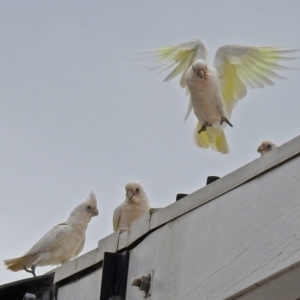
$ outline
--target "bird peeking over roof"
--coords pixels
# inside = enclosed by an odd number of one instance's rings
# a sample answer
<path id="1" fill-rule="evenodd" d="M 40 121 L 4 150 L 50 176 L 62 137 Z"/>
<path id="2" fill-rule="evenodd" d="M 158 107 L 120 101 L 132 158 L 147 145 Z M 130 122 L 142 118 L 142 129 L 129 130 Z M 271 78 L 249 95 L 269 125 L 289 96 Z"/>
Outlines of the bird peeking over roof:
<path id="1" fill-rule="evenodd" d="M 269 141 L 264 141 L 257 149 L 257 153 L 258 151 L 261 155 L 262 156 L 276 148 L 278 148 L 276 147 L 278 146 L 273 143 Z"/>

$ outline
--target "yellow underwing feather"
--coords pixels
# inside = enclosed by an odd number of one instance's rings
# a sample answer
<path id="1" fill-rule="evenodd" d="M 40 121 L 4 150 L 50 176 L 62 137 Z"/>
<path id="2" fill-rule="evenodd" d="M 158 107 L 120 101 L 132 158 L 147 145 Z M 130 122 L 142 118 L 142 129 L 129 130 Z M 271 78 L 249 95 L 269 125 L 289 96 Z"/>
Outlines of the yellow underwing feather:
<path id="1" fill-rule="evenodd" d="M 216 54 L 214 63 L 220 79 L 222 88 L 222 93 L 226 109 L 229 115 L 230 115 L 237 101 L 243 98 L 247 93 L 247 88 L 263 88 L 268 85 L 272 85 L 275 83 L 270 79 L 284 79 L 286 78 L 276 73 L 277 70 L 285 70 L 292 69 L 278 63 L 281 61 L 294 59 L 293 57 L 283 56 L 299 50 L 288 50 L 272 47 L 250 47 L 234 45 L 228 45 L 219 48 Z"/>
<path id="2" fill-rule="evenodd" d="M 179 44 L 175 46 L 167 47 L 145 51 L 139 52 L 146 54 L 146 59 L 149 58 L 149 53 L 152 60 L 152 62 L 158 65 L 150 69 L 154 69 L 161 68 L 166 65 L 166 69 L 176 66 L 171 72 L 163 81 L 168 81 L 181 74 L 180 84 L 183 88 L 187 86 L 184 81 L 184 75 L 188 69 L 195 60 L 200 59 L 206 60 L 208 52 L 206 45 L 200 40 L 191 40 L 191 41 Z"/>
<path id="3" fill-rule="evenodd" d="M 186 71 L 189 67 L 192 64 L 195 50 L 190 50 L 192 51 L 183 51 L 185 52 L 184 55 L 185 54 L 178 63 L 178 64 L 175 68 L 164 80 L 164 81 L 168 81 L 172 79 L 181 73 L 185 74 Z M 181 57 L 182 55 L 182 54 L 180 55 Z"/>
<path id="4" fill-rule="evenodd" d="M 226 59 L 224 63 L 224 73 L 223 77 L 221 81 L 222 85 L 222 94 L 226 109 L 227 109 L 229 115 L 232 110 L 235 104 L 235 99 L 241 99 L 247 94 L 247 90 L 245 86 L 241 81 L 237 75 L 237 73 L 236 66 L 229 63 L 227 59 Z"/>

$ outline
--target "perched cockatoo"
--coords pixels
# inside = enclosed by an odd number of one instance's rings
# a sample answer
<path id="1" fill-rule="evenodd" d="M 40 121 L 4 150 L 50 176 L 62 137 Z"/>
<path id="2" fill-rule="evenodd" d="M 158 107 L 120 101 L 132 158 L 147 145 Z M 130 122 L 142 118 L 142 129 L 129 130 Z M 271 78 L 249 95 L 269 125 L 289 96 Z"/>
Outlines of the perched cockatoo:
<path id="1" fill-rule="evenodd" d="M 114 211 L 113 218 L 113 230 L 116 231 L 119 229 L 122 231 L 128 230 L 130 224 L 146 212 L 149 212 L 150 206 L 149 200 L 142 186 L 137 182 L 131 182 L 126 184 L 125 188 L 126 192 L 126 197 L 125 201 L 118 206 Z"/>
<path id="2" fill-rule="evenodd" d="M 262 156 L 274 149 L 278 146 L 273 143 L 269 141 L 265 141 L 258 147 L 257 152 L 259 152 L 261 155 Z"/>
<path id="3" fill-rule="evenodd" d="M 272 79 L 285 79 L 274 71 L 279 70 L 285 70 L 290 68 L 279 65 L 279 61 L 294 59 L 291 57 L 285 57 L 285 55 L 299 50 L 294 50 L 272 47 L 252 47 L 236 45 L 226 45 L 219 48 L 216 53 L 214 60 L 214 67 L 208 65 L 207 60 L 208 50 L 205 44 L 200 40 L 194 40 L 174 46 L 145 51 L 146 55 L 150 53 L 154 53 L 154 62 L 158 65 L 153 69 L 165 66 L 167 68 L 175 66 L 171 73 L 163 81 L 167 81 L 181 74 L 180 84 L 183 88 L 187 88 L 187 94 L 190 94 L 190 102 L 186 116 L 187 119 L 192 109 L 199 121 L 194 135 L 195 143 L 202 148 L 210 148 L 222 153 L 229 153 L 229 147 L 223 129 L 227 124 L 231 126 L 230 120 L 233 109 L 238 100 L 242 99 L 247 94 L 247 88 L 262 88 L 267 85 L 274 85 Z"/>
<path id="4" fill-rule="evenodd" d="M 83 249 L 85 241 L 85 233 L 89 222 L 92 217 L 98 215 L 97 202 L 95 195 L 91 191 L 91 193 L 86 201 L 78 205 L 71 213 L 66 222 L 57 225 L 48 232 L 27 252 L 23 256 L 16 258 L 5 260 L 4 263 L 7 267 L 7 269 L 14 271 L 24 270 L 35 275 L 35 268 L 38 266 L 55 265 L 64 264 L 77 256 Z M 27 269 L 31 267 L 31 271 Z"/>

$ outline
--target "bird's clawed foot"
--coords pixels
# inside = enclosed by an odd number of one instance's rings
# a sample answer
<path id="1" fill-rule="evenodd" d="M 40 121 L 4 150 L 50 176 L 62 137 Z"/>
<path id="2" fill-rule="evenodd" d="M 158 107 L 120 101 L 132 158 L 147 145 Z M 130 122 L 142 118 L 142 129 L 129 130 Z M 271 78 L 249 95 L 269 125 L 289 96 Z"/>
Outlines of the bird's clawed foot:
<path id="1" fill-rule="evenodd" d="M 205 123 L 204 121 L 204 123 L 198 132 L 199 135 L 202 131 L 206 131 L 206 130 L 208 126 L 212 126 L 212 123 L 206 121 Z"/>
<path id="2" fill-rule="evenodd" d="M 27 269 L 24 265 L 23 268 L 26 272 L 27 272 L 32 274 L 34 278 L 35 277 L 36 277 L 35 271 L 35 267 L 33 266 L 32 265 L 31 270 Z"/>
<path id="3" fill-rule="evenodd" d="M 233 127 L 233 126 L 226 117 L 222 116 L 224 117 L 221 117 L 220 125 L 221 123 L 221 126 L 223 122 L 226 122 L 229 126 Z"/>
<path id="4" fill-rule="evenodd" d="M 159 210 L 163 209 L 161 208 L 150 208 L 149 211 L 150 214 L 152 214 L 158 211 Z"/>

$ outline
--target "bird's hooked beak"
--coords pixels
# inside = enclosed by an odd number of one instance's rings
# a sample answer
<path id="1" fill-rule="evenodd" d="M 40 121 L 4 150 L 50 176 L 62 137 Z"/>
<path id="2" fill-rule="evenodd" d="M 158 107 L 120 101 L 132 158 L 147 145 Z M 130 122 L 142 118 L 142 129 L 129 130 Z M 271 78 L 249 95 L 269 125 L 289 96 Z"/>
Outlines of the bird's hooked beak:
<path id="1" fill-rule="evenodd" d="M 99 212 L 97 208 L 94 208 L 92 212 L 93 214 L 93 216 L 98 216 Z"/>
<path id="2" fill-rule="evenodd" d="M 134 194 L 135 193 L 131 190 L 127 190 L 126 195 L 129 200 L 131 200 Z"/>
<path id="3" fill-rule="evenodd" d="M 200 71 L 196 74 L 202 79 L 204 79 L 205 74 L 204 70 L 198 70 Z"/>
<path id="4" fill-rule="evenodd" d="M 257 148 L 257 152 L 261 153 L 264 149 L 262 145 L 261 145 Z"/>
<path id="5" fill-rule="evenodd" d="M 194 67 L 192 68 L 195 74 L 202 79 L 206 78 L 205 77 L 205 71 L 203 70 L 202 69 L 197 72 L 197 71 Z"/>

